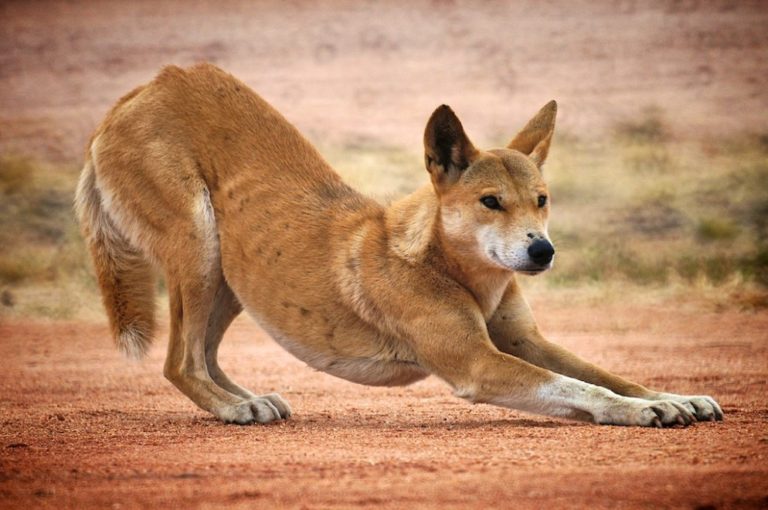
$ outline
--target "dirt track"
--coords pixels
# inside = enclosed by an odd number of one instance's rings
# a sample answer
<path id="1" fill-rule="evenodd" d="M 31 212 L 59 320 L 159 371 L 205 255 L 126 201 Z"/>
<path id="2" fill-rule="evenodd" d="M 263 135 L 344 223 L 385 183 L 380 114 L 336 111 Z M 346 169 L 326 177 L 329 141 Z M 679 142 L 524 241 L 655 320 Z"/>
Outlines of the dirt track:
<path id="1" fill-rule="evenodd" d="M 155 507 L 266 507 L 341 508 L 366 506 L 390 508 L 482 508 L 586 506 L 600 508 L 652 506 L 694 508 L 765 507 L 768 503 L 768 316 L 764 314 L 675 312 L 667 308 L 604 308 L 599 316 L 587 308 L 547 310 L 541 302 L 536 307 L 545 331 L 554 339 L 590 359 L 646 384 L 684 393 L 707 392 L 718 398 L 726 413 L 726 421 L 665 430 L 595 426 L 541 418 L 455 399 L 441 382 L 432 378 L 408 388 L 363 388 L 311 370 L 282 351 L 248 319 L 240 318 L 229 332 L 222 353 L 222 363 L 236 380 L 261 391 L 278 391 L 292 403 L 296 415 L 287 422 L 271 426 L 223 426 L 196 408 L 162 378 L 163 341 L 158 341 L 148 360 L 139 364 L 124 361 L 112 347 L 105 326 L 73 323 L 39 324 L 5 323 L 0 328 L 2 430 L 0 434 L 0 507 Z"/>

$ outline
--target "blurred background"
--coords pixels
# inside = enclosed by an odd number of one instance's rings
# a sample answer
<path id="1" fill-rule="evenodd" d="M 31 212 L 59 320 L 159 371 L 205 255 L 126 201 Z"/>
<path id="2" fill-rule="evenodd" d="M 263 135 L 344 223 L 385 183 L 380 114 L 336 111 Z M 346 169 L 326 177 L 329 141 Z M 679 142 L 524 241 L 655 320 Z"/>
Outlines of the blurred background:
<path id="1" fill-rule="evenodd" d="M 535 299 L 652 300 L 760 310 L 768 305 L 768 8 L 766 1 L 432 1 L 131 1 L 3 1 L 0 11 L 0 316 L 101 317 L 93 274 L 70 208 L 87 138 L 119 96 L 152 78 L 163 65 L 211 61 L 245 81 L 300 129 L 352 185 L 383 201 L 402 196 L 427 181 L 421 142 L 425 121 L 436 106 L 445 102 L 454 108 L 476 145 L 487 148 L 503 145 L 550 98 L 559 101 L 558 127 L 546 172 L 552 192 L 551 234 L 559 253 L 553 272 L 524 282 Z"/>

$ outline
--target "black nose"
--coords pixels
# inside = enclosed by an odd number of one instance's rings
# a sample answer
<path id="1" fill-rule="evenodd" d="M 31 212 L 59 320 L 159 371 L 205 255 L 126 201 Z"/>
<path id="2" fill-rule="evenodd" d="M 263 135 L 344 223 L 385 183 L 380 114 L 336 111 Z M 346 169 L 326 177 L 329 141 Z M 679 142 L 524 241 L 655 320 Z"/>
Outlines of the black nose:
<path id="1" fill-rule="evenodd" d="M 542 239 L 537 239 L 528 247 L 528 253 L 531 259 L 537 264 L 543 266 L 549 264 L 552 260 L 555 251 L 553 246 L 549 241 Z"/>

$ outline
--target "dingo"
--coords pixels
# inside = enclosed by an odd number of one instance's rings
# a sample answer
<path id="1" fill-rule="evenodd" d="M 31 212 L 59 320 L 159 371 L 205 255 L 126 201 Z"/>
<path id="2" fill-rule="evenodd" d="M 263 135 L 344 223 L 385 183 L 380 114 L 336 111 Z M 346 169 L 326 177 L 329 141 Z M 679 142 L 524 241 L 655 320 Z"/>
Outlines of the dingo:
<path id="1" fill-rule="evenodd" d="M 515 280 L 515 273 L 537 274 L 551 267 L 555 251 L 546 233 L 550 198 L 540 170 L 547 156 L 555 124 L 556 102 L 547 103 L 505 148 L 483 151 L 474 147 L 451 108 L 440 105 L 428 121 L 424 138 L 426 167 L 432 183 L 386 208 L 350 189 L 294 127 L 246 85 L 216 67 L 203 64 L 187 69 L 167 66 L 153 81 L 121 98 L 92 137 L 77 191 L 76 209 L 93 258 L 104 303 L 118 346 L 129 355 L 141 356 L 149 346 L 153 325 L 152 263 L 164 271 L 170 300 L 170 340 L 163 374 L 198 406 L 226 422 L 265 423 L 291 416 L 290 406 L 277 394 L 258 396 L 231 381 L 217 364 L 217 348 L 228 325 L 245 308 L 278 343 L 309 366 L 353 382 L 370 385 L 405 385 L 433 374 L 446 381 L 460 398 L 532 412 L 605 424 L 659 426 L 722 418 L 722 410 L 712 398 L 655 392 L 611 374 L 543 339 Z"/>

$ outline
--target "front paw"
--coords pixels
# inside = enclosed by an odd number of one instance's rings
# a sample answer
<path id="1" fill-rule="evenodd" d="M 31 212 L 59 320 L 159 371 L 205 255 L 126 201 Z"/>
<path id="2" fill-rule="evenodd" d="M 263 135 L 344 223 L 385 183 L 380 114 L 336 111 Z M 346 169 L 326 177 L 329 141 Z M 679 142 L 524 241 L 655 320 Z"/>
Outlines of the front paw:
<path id="1" fill-rule="evenodd" d="M 618 397 L 609 404 L 598 409 L 594 416 L 595 421 L 600 424 L 659 427 L 679 425 L 687 426 L 696 421 L 695 415 L 683 405 L 673 400 L 648 400 L 625 397 Z"/>
<path id="2" fill-rule="evenodd" d="M 668 393 L 659 393 L 653 400 L 671 400 L 679 403 L 686 407 L 696 418 L 699 421 L 719 421 L 723 419 L 723 412 L 720 406 L 712 397 L 706 396 L 686 396 Z"/>

